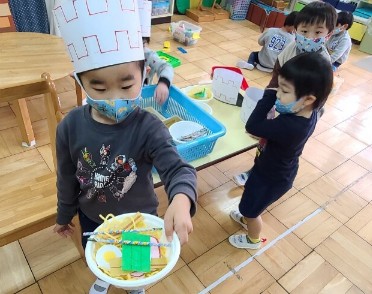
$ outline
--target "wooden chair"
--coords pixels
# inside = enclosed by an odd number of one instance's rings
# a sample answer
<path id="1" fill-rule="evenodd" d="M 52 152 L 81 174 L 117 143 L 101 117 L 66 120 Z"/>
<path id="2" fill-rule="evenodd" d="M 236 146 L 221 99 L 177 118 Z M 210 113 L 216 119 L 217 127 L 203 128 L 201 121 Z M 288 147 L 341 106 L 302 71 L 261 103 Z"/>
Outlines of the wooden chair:
<path id="1" fill-rule="evenodd" d="M 43 73 L 42 77 L 45 81 L 47 85 L 48 91 L 44 95 L 44 101 L 46 109 L 48 126 L 54 167 L 56 169 L 57 165 L 56 148 L 56 131 L 58 123 L 63 119 L 64 115 L 61 109 L 58 96 L 55 85 L 53 81 L 48 73 Z M 85 256 L 81 241 L 81 229 L 79 221 L 76 215 L 73 220 L 73 224 L 75 225 L 75 230 L 72 236 L 72 240 L 76 246 L 78 250 L 81 257 L 85 261 Z M 75 81 L 76 85 L 77 100 L 81 102 L 82 100 L 82 92 L 80 87 Z"/>
<path id="2" fill-rule="evenodd" d="M 56 178 L 55 173 L 51 173 L 44 176 L 37 178 L 31 183 L 17 187 L 8 191 L 3 191 L 0 195 L 0 217 L 0 247 L 10 243 L 49 227 L 55 224 L 56 216 Z M 45 103 L 47 111 L 47 115 L 54 166 L 56 166 L 55 141 L 55 133 L 57 125 L 63 117 L 54 83 L 51 79 L 49 74 L 43 74 L 39 81 L 34 83 L 32 89 L 34 95 L 39 94 L 45 95 Z M 75 232 L 72 239 L 85 262 L 85 256 L 84 251 L 81 245 L 81 235 L 79 222 L 76 216 L 73 221 L 75 225 Z M 24 99 L 22 95 L 0 95 L 0 102 L 16 102 L 20 99 Z M 80 87 L 76 91 L 81 91 Z"/>

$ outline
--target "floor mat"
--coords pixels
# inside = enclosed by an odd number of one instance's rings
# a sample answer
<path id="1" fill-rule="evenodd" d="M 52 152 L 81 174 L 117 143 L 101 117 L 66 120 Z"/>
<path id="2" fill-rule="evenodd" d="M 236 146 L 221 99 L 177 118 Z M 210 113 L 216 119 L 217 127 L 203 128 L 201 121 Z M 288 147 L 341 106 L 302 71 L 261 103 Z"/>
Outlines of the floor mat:
<path id="1" fill-rule="evenodd" d="M 365 58 L 364 58 L 356 62 L 354 62 L 354 66 L 355 64 L 356 66 L 366 70 L 370 72 L 372 72 L 372 56 L 370 56 Z"/>

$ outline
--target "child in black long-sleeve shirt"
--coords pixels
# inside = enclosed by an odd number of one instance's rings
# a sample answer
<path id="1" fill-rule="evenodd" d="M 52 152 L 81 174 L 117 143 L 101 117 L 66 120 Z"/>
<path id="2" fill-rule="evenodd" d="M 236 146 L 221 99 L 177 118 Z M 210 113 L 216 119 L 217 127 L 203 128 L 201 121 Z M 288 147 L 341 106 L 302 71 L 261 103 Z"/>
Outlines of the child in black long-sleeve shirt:
<path id="1" fill-rule="evenodd" d="M 231 236 L 229 240 L 232 245 L 238 248 L 259 249 L 261 244 L 260 235 L 262 225 L 261 214 L 267 207 L 285 194 L 292 186 L 299 167 L 299 158 L 308 139 L 314 131 L 317 121 L 317 110 L 323 106 L 332 88 L 333 78 L 331 65 L 318 53 L 305 53 L 296 56 L 284 64 L 279 73 L 279 89 L 267 89 L 247 122 L 246 127 L 247 132 L 257 137 L 266 138 L 265 142 L 258 149 L 254 165 L 249 174 L 238 210 L 231 211 L 230 216 L 247 230 L 248 234 Z M 274 119 L 267 119 L 267 114 L 274 104 L 280 115 Z"/>

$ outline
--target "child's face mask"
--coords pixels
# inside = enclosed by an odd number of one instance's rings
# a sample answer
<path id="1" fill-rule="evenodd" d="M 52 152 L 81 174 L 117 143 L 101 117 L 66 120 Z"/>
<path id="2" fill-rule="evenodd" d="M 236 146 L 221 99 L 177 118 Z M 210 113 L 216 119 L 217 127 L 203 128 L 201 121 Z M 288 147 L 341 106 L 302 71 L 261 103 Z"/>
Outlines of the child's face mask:
<path id="1" fill-rule="evenodd" d="M 275 108 L 278 113 L 283 114 L 293 114 L 297 113 L 303 109 L 304 107 L 303 105 L 294 110 L 294 108 L 296 105 L 301 99 L 297 100 L 287 104 L 283 104 L 277 97 L 277 99 L 275 102 Z"/>
<path id="2" fill-rule="evenodd" d="M 98 112 L 101 114 L 118 123 L 126 119 L 140 104 L 141 96 L 140 97 L 141 90 L 138 96 L 133 99 L 127 99 L 121 98 L 115 99 L 95 100 L 88 96 L 87 97 L 87 103 Z"/>
<path id="3" fill-rule="evenodd" d="M 141 71 L 138 71 L 138 63 L 134 62 L 131 62 L 98 69 L 85 73 L 81 76 L 87 98 L 86 101 L 92 108 L 102 115 L 117 123 L 121 122 L 127 118 L 140 104 L 143 81 L 143 72 L 141 78 Z M 79 78 L 76 75 L 76 77 L 80 84 Z"/>
<path id="4" fill-rule="evenodd" d="M 322 48 L 322 46 L 324 46 L 326 41 L 326 37 L 322 37 L 311 39 L 304 36 L 296 32 L 295 37 L 296 46 L 301 53 L 306 52 L 316 52 Z"/>
<path id="5" fill-rule="evenodd" d="M 337 27 L 333 32 L 333 33 L 331 34 L 336 35 L 342 32 L 342 27 Z"/>

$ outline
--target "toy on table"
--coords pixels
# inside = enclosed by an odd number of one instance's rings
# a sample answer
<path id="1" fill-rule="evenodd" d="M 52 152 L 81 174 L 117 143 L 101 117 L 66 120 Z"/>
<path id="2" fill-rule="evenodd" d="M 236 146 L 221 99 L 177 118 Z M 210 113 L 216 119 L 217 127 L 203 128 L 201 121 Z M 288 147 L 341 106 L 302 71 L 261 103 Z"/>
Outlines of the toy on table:
<path id="1" fill-rule="evenodd" d="M 182 93 L 183 91 L 187 96 L 196 101 L 201 102 L 207 102 L 213 99 L 213 97 L 212 88 L 210 84 L 206 85 L 195 85 L 186 87 L 182 89 Z"/>
<path id="2" fill-rule="evenodd" d="M 169 129 L 169 131 L 172 137 L 174 142 L 178 144 L 182 144 L 190 142 L 195 140 L 201 137 L 207 136 L 209 132 L 208 129 L 198 123 L 191 121 L 179 121 L 181 122 L 174 123 Z"/>
<path id="3" fill-rule="evenodd" d="M 243 102 L 245 91 L 248 87 L 248 85 L 240 69 L 235 67 L 216 66 L 212 68 L 212 78 L 213 76 L 212 89 L 214 98 L 225 103 L 241 107 Z"/>
<path id="4" fill-rule="evenodd" d="M 203 88 L 203 90 L 194 94 L 193 96 L 198 99 L 199 98 L 203 98 L 207 97 L 206 88 Z"/>
<path id="5" fill-rule="evenodd" d="M 240 71 L 242 70 L 236 67 L 224 66 L 213 66 L 212 69 L 211 76 L 213 79 L 213 76 L 215 69 L 222 68 L 230 70 L 238 73 L 242 75 L 244 74 Z M 249 86 L 246 80 L 243 75 L 242 83 L 241 85 L 241 89 L 245 91 Z"/>

